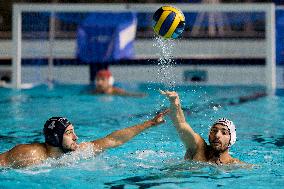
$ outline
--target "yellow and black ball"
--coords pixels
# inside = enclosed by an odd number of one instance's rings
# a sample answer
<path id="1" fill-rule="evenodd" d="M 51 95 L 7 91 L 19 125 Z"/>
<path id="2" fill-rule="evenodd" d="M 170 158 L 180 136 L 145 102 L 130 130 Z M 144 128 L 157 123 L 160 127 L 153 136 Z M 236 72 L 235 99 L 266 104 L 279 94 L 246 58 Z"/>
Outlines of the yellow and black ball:
<path id="1" fill-rule="evenodd" d="M 153 18 L 153 28 L 155 33 L 160 36 L 167 39 L 171 38 L 173 39 L 180 38 L 183 31 L 184 31 L 185 25 L 185 19 L 184 15 L 181 10 L 172 6 L 162 6 L 154 13 Z"/>

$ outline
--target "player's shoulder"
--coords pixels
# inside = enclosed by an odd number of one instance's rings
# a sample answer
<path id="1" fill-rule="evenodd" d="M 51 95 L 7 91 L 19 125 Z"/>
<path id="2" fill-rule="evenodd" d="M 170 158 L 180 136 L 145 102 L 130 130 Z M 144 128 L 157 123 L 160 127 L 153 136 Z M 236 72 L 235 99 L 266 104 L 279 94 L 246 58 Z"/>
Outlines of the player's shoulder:
<path id="1" fill-rule="evenodd" d="M 116 87 L 112 87 L 112 92 L 115 93 L 125 93 L 126 91 L 124 89 Z"/>
<path id="2" fill-rule="evenodd" d="M 230 161 L 231 164 L 246 164 L 246 163 L 236 158 L 232 158 Z"/>
<path id="3" fill-rule="evenodd" d="M 33 143 L 31 144 L 21 144 L 17 145 L 10 150 L 8 151 L 11 153 L 22 153 L 20 154 L 27 153 L 33 153 L 37 152 L 41 153 L 46 151 L 46 147 L 44 143 Z"/>

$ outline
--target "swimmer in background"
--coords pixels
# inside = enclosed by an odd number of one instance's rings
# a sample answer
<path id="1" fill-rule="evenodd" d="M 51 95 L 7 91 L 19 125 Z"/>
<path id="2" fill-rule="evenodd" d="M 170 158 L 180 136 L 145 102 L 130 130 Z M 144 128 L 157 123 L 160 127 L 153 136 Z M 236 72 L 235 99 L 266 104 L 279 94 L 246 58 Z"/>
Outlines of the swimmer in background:
<path id="1" fill-rule="evenodd" d="M 152 119 L 145 121 L 144 123 L 116 131 L 102 138 L 89 142 L 85 142 L 78 144 L 77 141 L 78 138 L 75 133 L 73 125 L 64 117 L 53 117 L 46 121 L 45 125 L 43 130 L 45 138 L 45 143 L 20 144 L 14 147 L 10 150 L 1 154 L 0 155 L 0 166 L 4 166 L 17 168 L 24 167 L 41 163 L 48 158 L 52 158 L 56 159 L 61 157 L 65 154 L 71 152 L 80 150 L 93 149 L 94 155 L 103 151 L 110 148 L 114 148 L 119 146 L 125 143 L 143 131 L 147 129 L 158 125 L 164 123 L 163 116 L 169 112 L 167 110 L 158 114 Z"/>
<path id="2" fill-rule="evenodd" d="M 147 95 L 143 93 L 132 93 L 128 92 L 123 89 L 119 88 L 113 86 L 114 80 L 112 74 L 109 70 L 101 70 L 97 72 L 95 80 L 95 89 L 90 92 L 93 94 L 104 94 L 111 95 L 126 96 L 139 97 L 143 97 Z"/>
<path id="3" fill-rule="evenodd" d="M 229 153 L 229 149 L 236 141 L 236 131 L 235 126 L 232 121 L 225 118 L 218 119 L 212 126 L 210 130 L 209 137 L 209 146 L 205 141 L 200 135 L 196 133 L 186 121 L 181 105 L 178 94 L 179 93 L 167 91 L 160 91 L 161 94 L 166 95 L 170 102 L 170 116 L 173 123 L 177 130 L 181 140 L 185 146 L 186 150 L 185 159 L 190 160 L 205 162 L 213 163 L 218 165 L 225 164 L 244 164 L 240 160 L 232 157 Z"/>
<path id="4" fill-rule="evenodd" d="M 2 76 L 4 77 L 1 77 L 0 82 L 0 87 L 9 87 L 11 85 L 11 81 L 10 77 L 6 76 Z"/>

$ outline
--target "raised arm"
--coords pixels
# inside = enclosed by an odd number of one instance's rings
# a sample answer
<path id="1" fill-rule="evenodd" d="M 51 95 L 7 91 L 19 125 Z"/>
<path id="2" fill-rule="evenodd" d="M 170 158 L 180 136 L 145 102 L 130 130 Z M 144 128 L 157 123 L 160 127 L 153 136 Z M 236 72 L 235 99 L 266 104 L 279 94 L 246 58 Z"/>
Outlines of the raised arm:
<path id="1" fill-rule="evenodd" d="M 160 89 L 160 93 L 164 95 L 169 99 L 170 103 L 170 116 L 173 123 L 176 128 L 181 139 L 185 146 L 186 150 L 190 150 L 193 154 L 194 153 L 196 152 L 198 148 L 203 146 L 205 142 L 204 139 L 202 139 L 200 135 L 196 133 L 186 121 L 183 111 L 181 107 L 180 100 L 178 94 L 175 92 L 165 91 L 161 91 Z"/>
<path id="2" fill-rule="evenodd" d="M 163 116 L 169 112 L 169 110 L 167 110 L 157 115 L 152 119 L 144 122 L 145 123 L 140 124 L 130 127 L 120 130 L 114 132 L 110 134 L 103 138 L 93 141 L 92 142 L 96 150 L 100 150 L 101 151 L 109 148 L 113 148 L 121 145 L 125 143 L 143 131 L 149 128 L 160 124 L 165 122 L 164 121 Z"/>

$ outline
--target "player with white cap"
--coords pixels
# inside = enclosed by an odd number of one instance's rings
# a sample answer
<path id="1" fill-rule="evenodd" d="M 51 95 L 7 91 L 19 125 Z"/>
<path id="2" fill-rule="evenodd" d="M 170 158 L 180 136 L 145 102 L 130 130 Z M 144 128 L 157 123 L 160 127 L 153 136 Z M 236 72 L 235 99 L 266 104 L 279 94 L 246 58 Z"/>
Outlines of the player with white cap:
<path id="1" fill-rule="evenodd" d="M 209 144 L 207 144 L 203 138 L 193 130 L 189 124 L 186 121 L 180 102 L 179 97 L 177 93 L 173 91 L 159 91 L 163 94 L 167 96 L 170 102 L 170 116 L 178 132 L 181 139 L 185 146 L 186 150 L 185 159 L 198 161 L 207 162 L 218 164 L 238 164 L 243 163 L 238 159 L 234 158 L 229 154 L 229 150 L 232 145 L 236 142 L 236 129 L 234 123 L 228 119 L 224 118 L 218 119 L 212 126 L 209 133 Z"/>

